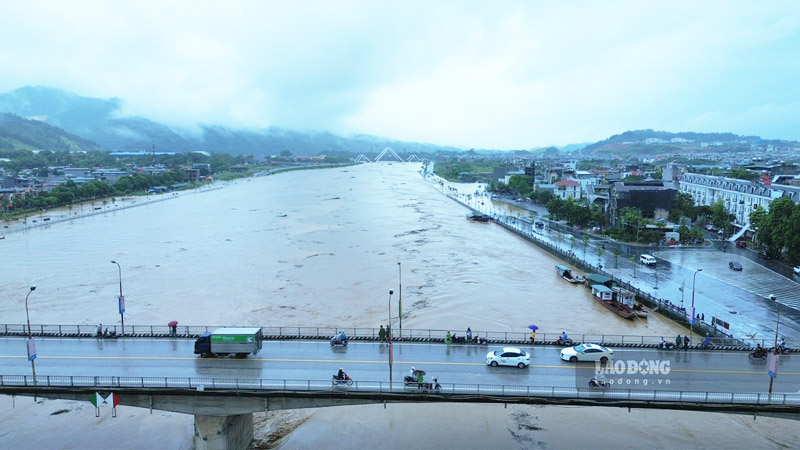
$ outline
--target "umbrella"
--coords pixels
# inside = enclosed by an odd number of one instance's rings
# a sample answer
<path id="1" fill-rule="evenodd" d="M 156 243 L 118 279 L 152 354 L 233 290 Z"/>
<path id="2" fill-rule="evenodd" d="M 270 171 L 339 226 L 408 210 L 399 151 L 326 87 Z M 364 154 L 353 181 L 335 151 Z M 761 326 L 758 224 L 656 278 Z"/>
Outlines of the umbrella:
<path id="1" fill-rule="evenodd" d="M 536 325 L 532 324 L 528 326 L 528 328 L 534 331 L 538 330 L 539 327 Z"/>
<path id="2" fill-rule="evenodd" d="M 178 322 L 174 320 L 172 321 L 171 321 L 167 324 L 169 327 L 173 327 L 177 326 Z"/>
<path id="3" fill-rule="evenodd" d="M 413 371 L 414 375 L 422 375 L 424 376 L 426 372 L 423 370 L 417 369 Z"/>

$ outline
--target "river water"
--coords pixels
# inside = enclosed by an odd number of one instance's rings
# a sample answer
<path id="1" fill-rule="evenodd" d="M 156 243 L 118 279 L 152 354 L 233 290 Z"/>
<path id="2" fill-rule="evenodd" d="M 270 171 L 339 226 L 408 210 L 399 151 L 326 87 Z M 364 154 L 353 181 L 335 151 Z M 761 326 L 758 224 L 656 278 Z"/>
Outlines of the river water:
<path id="1" fill-rule="evenodd" d="M 637 334 L 673 336 L 682 330 L 653 313 L 648 321 L 624 321 L 593 301 L 587 289 L 566 283 L 554 274 L 555 258 L 492 223 L 477 223 L 465 220 L 466 208 L 442 194 L 442 187 L 421 177 L 418 164 L 379 163 L 342 168 L 293 172 L 229 183 L 219 189 L 12 233 L 0 242 L 0 316 L 3 323 L 25 323 L 24 299 L 31 284 L 38 285 L 28 301 L 31 323 L 120 325 L 116 299 L 120 287 L 116 260 L 121 266 L 126 305 L 125 324 L 164 324 L 173 319 L 184 325 L 376 327 L 388 321 L 388 290 L 395 290 L 393 309 L 396 317 L 398 285 L 402 277 L 403 328 L 463 329 L 524 332 L 535 322 L 542 332 Z M 604 426 L 618 419 L 606 410 L 563 408 L 393 405 L 389 408 L 365 406 L 270 414 L 259 433 L 303 423 L 285 441 L 286 448 L 319 448 L 336 435 L 336 447 L 516 447 L 577 445 L 590 434 L 577 433 L 557 418 L 572 415 Z M 44 407 L 2 397 L 0 419 L 14 432 L 0 433 L 0 447 L 146 447 L 190 448 L 191 416 L 161 413 L 157 422 L 142 411 L 126 407 L 124 415 L 139 425 L 164 432 L 135 433 L 131 428 L 93 417 L 81 402 L 47 401 Z M 632 430 L 651 418 L 665 416 L 679 427 L 704 433 L 704 425 L 687 413 L 658 412 L 625 417 L 630 429 L 612 444 L 618 447 L 659 447 L 646 430 Z M 758 426 L 726 416 L 719 419 L 731 430 L 724 443 L 739 444 Z M 350 418 L 372 423 L 372 432 L 355 432 L 342 422 L 342 410 Z M 53 438 L 37 433 L 32 418 L 45 419 L 54 430 Z M 91 438 L 71 432 L 76 423 L 90 423 L 95 434 Z M 436 418 L 457 412 L 458 420 L 441 422 Z M 54 409 L 68 410 L 67 414 L 48 416 Z M 675 437 L 675 445 L 691 443 Z"/>

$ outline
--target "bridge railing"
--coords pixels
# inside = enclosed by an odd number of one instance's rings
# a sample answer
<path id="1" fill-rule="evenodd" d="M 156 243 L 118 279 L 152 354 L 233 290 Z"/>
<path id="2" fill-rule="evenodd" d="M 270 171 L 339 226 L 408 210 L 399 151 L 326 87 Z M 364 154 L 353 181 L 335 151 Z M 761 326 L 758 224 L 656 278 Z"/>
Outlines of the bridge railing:
<path id="1" fill-rule="evenodd" d="M 261 327 L 264 339 L 329 339 L 339 331 L 345 331 L 350 339 L 378 340 L 380 333 L 379 328 L 327 327 Z M 656 346 L 662 337 L 669 342 L 675 342 L 675 338 L 668 336 L 574 333 L 569 333 L 569 337 L 577 343 L 594 343 L 617 346 Z M 441 329 L 405 329 L 391 329 L 393 341 L 413 341 L 432 342 L 443 341 L 448 331 L 460 338 L 465 338 L 466 332 Z M 97 325 L 75 325 L 37 324 L 31 326 L 31 334 L 38 336 L 94 336 Z M 491 344 L 502 344 L 531 345 L 531 331 L 487 331 L 475 330 L 471 335 L 486 339 Z M 169 337 L 171 329 L 166 325 L 126 325 L 124 335 L 142 337 Z M 176 331 L 178 337 L 194 337 L 214 330 L 223 326 L 184 326 L 178 325 Z M 28 334 L 27 324 L 0 324 L 0 335 L 23 336 Z M 710 344 L 715 347 L 742 347 L 742 340 L 723 337 L 710 337 Z M 553 333 L 537 332 L 534 343 L 553 343 L 560 337 L 560 332 Z M 744 341 L 747 346 L 754 347 L 758 344 L 769 349 L 773 346 L 773 339 L 751 339 Z M 102 326 L 118 334 L 123 331 L 119 325 Z M 694 336 L 691 345 L 696 346 L 702 342 L 703 337 Z M 798 342 L 790 341 L 786 345 L 791 348 L 798 348 Z"/>
<path id="2" fill-rule="evenodd" d="M 580 399 L 603 399 L 657 402 L 687 402 L 738 405 L 773 405 L 800 406 L 800 394 L 770 394 L 761 392 L 743 393 L 621 389 L 600 389 L 567 387 L 510 385 L 450 383 L 441 383 L 441 390 L 421 389 L 415 386 L 410 387 L 401 382 L 392 383 L 375 381 L 354 381 L 352 385 L 332 385 L 331 380 L 243 379 L 227 378 L 143 377 L 89 376 L 36 376 L 35 383 L 33 377 L 28 375 L 0 375 L 0 387 L 73 388 L 118 389 L 175 389 L 235 391 L 263 391 L 310 392 L 329 391 L 352 392 L 454 395 L 482 395 L 495 396 Z"/>

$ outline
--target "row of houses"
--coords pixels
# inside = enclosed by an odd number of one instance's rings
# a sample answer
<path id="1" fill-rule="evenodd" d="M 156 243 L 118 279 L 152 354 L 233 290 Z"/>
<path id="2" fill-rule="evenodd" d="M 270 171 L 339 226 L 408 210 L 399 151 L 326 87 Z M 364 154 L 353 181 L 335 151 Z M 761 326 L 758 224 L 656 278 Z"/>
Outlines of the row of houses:
<path id="1" fill-rule="evenodd" d="M 545 170 L 537 176 L 534 170 L 525 170 L 534 178 L 534 189 L 550 191 L 557 197 L 563 200 L 572 199 L 602 206 L 606 212 L 607 222 L 616 226 L 621 210 L 629 205 L 642 211 L 643 216 L 655 220 L 666 221 L 676 195 L 680 192 L 690 195 L 696 205 L 710 206 L 719 200 L 733 217 L 733 225 L 740 230 L 749 228 L 750 214 L 759 206 L 768 211 L 770 202 L 778 198 L 787 197 L 800 204 L 800 166 L 784 164 L 760 165 L 746 168 L 756 173 L 764 173 L 762 177 L 753 181 L 688 172 L 684 173 L 677 165 L 669 164 L 662 168 L 661 180 L 652 179 L 653 172 L 642 172 L 634 170 L 605 170 L 577 171 L 574 164 L 567 162 Z M 634 174 L 646 178 L 641 181 L 624 182 L 620 179 Z M 554 183 L 549 183 L 553 176 L 564 177 Z"/>

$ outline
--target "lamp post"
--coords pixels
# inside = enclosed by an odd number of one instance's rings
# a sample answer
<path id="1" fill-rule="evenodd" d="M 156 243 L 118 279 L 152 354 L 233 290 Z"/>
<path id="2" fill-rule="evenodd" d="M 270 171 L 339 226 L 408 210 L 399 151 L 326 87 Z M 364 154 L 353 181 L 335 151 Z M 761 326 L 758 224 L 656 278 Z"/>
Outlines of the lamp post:
<path id="1" fill-rule="evenodd" d="M 397 262 L 398 267 L 399 279 L 399 287 L 398 291 L 399 297 L 398 307 L 399 313 L 399 329 L 402 336 L 402 279 L 401 266 L 401 262 Z"/>
<path id="2" fill-rule="evenodd" d="M 119 276 L 119 297 L 118 299 L 119 311 L 121 318 L 121 331 L 120 335 L 124 335 L 124 321 L 125 303 L 123 293 L 123 289 L 121 272 L 121 268 L 120 264 L 113 260 L 110 262 L 118 266 Z"/>
<path id="3" fill-rule="evenodd" d="M 28 303 L 28 299 L 31 293 L 36 289 L 36 285 L 32 285 L 25 299 L 25 304 L 27 324 L 28 336 L 27 346 L 28 354 L 28 358 L 31 362 L 32 367 L 33 381 L 34 385 L 36 385 L 35 359 L 36 357 L 35 342 L 32 334 L 29 316 Z"/>
<path id="4" fill-rule="evenodd" d="M 773 349 L 773 353 L 771 357 L 769 373 L 770 377 L 769 390 L 768 394 L 772 394 L 774 378 L 777 376 L 777 361 L 778 357 L 777 350 L 778 335 L 780 315 L 780 311 L 776 296 L 770 294 L 769 298 L 775 305 L 777 313 L 774 344 Z"/>
<path id="5" fill-rule="evenodd" d="M 389 327 L 387 334 L 389 350 L 388 354 L 389 372 L 389 380 L 390 384 L 389 389 L 392 390 L 392 385 L 393 379 L 392 375 L 393 353 L 392 336 L 391 325 L 392 321 L 391 310 L 391 298 L 393 294 L 393 290 L 389 289 Z"/>
<path id="6" fill-rule="evenodd" d="M 693 278 L 692 289 L 692 293 L 690 313 L 690 342 L 693 335 L 693 327 L 695 319 L 694 303 L 695 295 L 695 286 L 696 278 L 697 274 L 703 270 L 702 268 L 697 268 L 694 273 Z"/>

